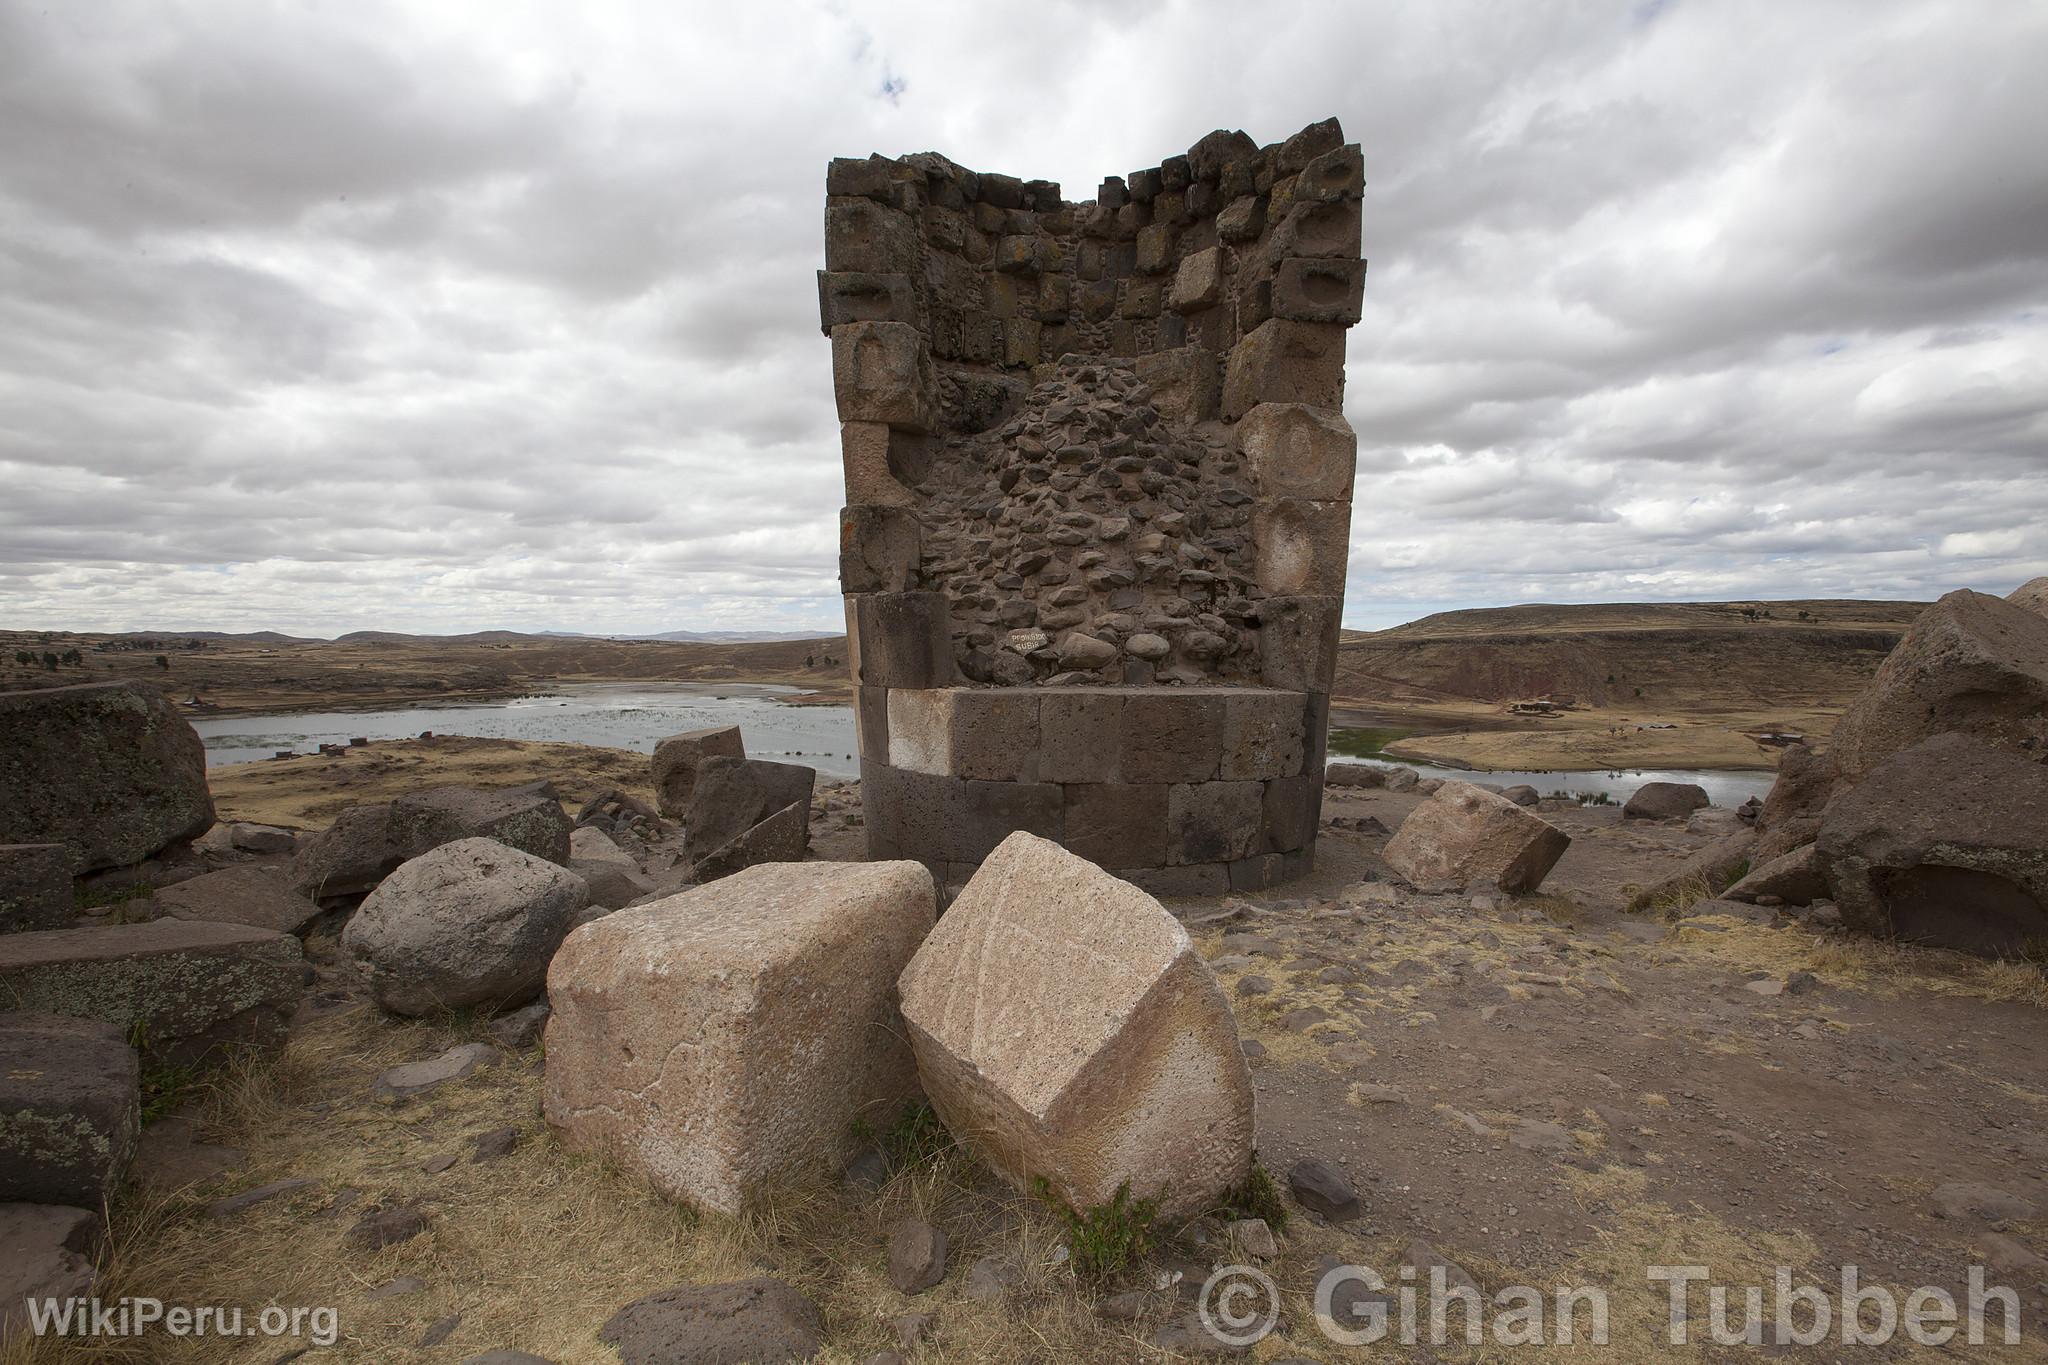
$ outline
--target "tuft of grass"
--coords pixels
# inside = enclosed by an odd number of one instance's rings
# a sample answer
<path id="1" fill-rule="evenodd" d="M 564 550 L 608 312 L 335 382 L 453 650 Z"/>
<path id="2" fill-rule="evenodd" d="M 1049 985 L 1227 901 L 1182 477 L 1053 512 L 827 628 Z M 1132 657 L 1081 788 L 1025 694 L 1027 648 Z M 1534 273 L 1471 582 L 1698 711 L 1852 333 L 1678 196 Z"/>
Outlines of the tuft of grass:
<path id="1" fill-rule="evenodd" d="M 1655 890 L 1638 886 L 1631 889 L 1628 907 L 1631 912 L 1655 911 L 1667 918 L 1676 918 L 1701 901 L 1713 899 L 1717 893 L 1706 877 L 1699 874 L 1691 874 L 1671 885 L 1661 885 Z"/>
<path id="2" fill-rule="evenodd" d="M 1224 1193 L 1217 1212 L 1228 1219 L 1263 1219 L 1276 1235 L 1285 1230 L 1289 1215 L 1287 1206 L 1277 1182 L 1255 1153 L 1244 1181 Z"/>
<path id="3" fill-rule="evenodd" d="M 1077 1278 L 1102 1282 L 1115 1281 L 1146 1255 L 1154 1245 L 1153 1226 L 1158 1214 L 1158 1200 L 1132 1197 L 1128 1180 L 1119 1185 L 1110 1202 L 1079 1212 L 1058 1199 L 1043 1176 L 1033 1180 L 1034 1193 L 1051 1208 L 1067 1228 L 1072 1267 Z"/>
<path id="4" fill-rule="evenodd" d="M 138 1019 L 129 1026 L 127 1041 L 140 1057 L 140 1121 L 146 1126 L 168 1116 L 199 1090 L 201 1083 L 200 1071 L 194 1066 L 170 1062 L 152 1051 L 146 1024 Z"/>

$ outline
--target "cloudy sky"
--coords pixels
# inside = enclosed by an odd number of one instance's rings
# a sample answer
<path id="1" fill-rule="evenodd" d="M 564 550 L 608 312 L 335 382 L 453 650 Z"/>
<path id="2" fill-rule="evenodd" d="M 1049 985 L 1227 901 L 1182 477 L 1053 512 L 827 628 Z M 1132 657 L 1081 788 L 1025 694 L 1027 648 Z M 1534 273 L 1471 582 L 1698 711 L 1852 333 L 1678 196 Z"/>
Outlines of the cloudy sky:
<path id="1" fill-rule="evenodd" d="M 1350 337 L 1347 414 L 1362 436 L 1346 624 L 1377 627 L 1452 606 L 1521 602 L 2001 593 L 2048 568 L 2048 10 L 2016 0 L 1285 3 L 449 3 L 0 0 L 0 626 L 465 630 L 837 629 L 835 515 L 841 494 L 827 345 L 814 318 L 826 159 L 936 149 L 971 167 L 1061 180 L 1070 199 L 1227 125 L 1268 143 L 1333 112 L 1366 153 L 1366 316 Z"/>

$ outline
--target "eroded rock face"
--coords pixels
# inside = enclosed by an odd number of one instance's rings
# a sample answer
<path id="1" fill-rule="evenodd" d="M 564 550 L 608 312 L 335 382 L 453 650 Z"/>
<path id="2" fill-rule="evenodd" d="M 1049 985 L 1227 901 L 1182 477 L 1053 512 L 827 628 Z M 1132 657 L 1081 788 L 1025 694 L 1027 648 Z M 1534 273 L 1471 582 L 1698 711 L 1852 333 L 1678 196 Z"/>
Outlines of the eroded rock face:
<path id="1" fill-rule="evenodd" d="M 1832 792 L 1837 774 L 1826 757 L 1803 743 L 1788 747 L 1780 756 L 1777 776 L 1754 824 L 1759 837 L 1756 856 L 1759 863 L 1772 861 L 1806 844 L 1810 844 L 1818 832 L 1820 814 Z"/>
<path id="2" fill-rule="evenodd" d="M 866 864 L 777 864 L 753 868 L 660 901 L 620 911 L 578 929 L 563 945 L 549 970 L 544 1113 L 568 1149 L 606 1157 L 641 1175 L 668 1197 L 719 1213 L 738 1214 L 781 1185 L 850 1156 L 854 1121 L 883 1127 L 916 1092 L 915 1066 L 897 1014 L 895 980 L 935 920 L 936 896 L 929 873 L 915 862 Z"/>
<path id="3" fill-rule="evenodd" d="M 1769 897 L 1788 905 L 1803 906 L 1827 895 L 1827 885 L 1820 868 L 1816 846 L 1809 843 L 1770 860 L 1761 862 L 1723 893 L 1725 899 L 1754 903 Z"/>
<path id="4" fill-rule="evenodd" d="M 99 1208 L 115 1192 L 136 1150 L 140 1130 L 138 1057 L 118 1028 L 104 1021 L 38 1014 L 0 1013 L 0 1119 L 0 1200 Z"/>
<path id="5" fill-rule="evenodd" d="M 1571 842 L 1568 836 L 1532 812 L 1494 793 L 1463 782 L 1446 782 L 1403 821 L 1383 853 L 1389 867 L 1422 890 L 1490 888 L 1517 894 L 1535 891 Z"/>
<path id="6" fill-rule="evenodd" d="M 2048 575 L 2030 580 L 2005 598 L 2008 602 L 2048 618 Z"/>
<path id="7" fill-rule="evenodd" d="M 1970 736 L 1950 733 L 1922 741 L 1879 764 L 1852 790 L 1831 801 L 1823 815 L 1816 845 L 1817 862 L 1846 923 L 1867 932 L 1991 955 L 2037 951 L 2048 939 L 2048 767 Z"/>
<path id="8" fill-rule="evenodd" d="M 1838 724 L 1827 749 L 1830 761 L 1846 783 L 1857 784 L 1886 759 L 1935 735 L 1955 733 L 2037 759 L 2048 753 L 2048 617 L 2001 599 L 1965 590 L 1949 593 L 1921 614 Z"/>
<path id="9" fill-rule="evenodd" d="M 74 916 L 74 887 L 69 849 L 63 844 L 0 845 L 0 933 L 60 928 L 68 924 Z"/>
<path id="10" fill-rule="evenodd" d="M 208 1060 L 216 1047 L 229 1044 L 280 1045 L 300 997 L 305 963 L 301 946 L 293 936 L 246 926 L 161 919 L 141 924 L 81 928 L 0 936 L 0 997 L 24 1010 L 104 1020 L 126 1037 L 141 1037 L 144 1053 L 177 1065 Z"/>
<path id="11" fill-rule="evenodd" d="M 1183 929 L 1152 897 L 1042 838 L 1021 832 L 1008 837 L 982 865 L 901 976 L 903 1012 L 928 1097 L 951 1131 L 1021 1189 L 1040 1175 L 1076 1210 L 1106 1204 L 1125 1181 L 1139 1197 L 1159 1197 L 1167 1215 L 1193 1213 L 1244 1177 L 1252 1152 L 1252 1092 L 1230 1007 Z"/>
<path id="12" fill-rule="evenodd" d="M 364 969 L 372 997 L 385 1009 L 407 1016 L 480 1005 L 515 1006 L 530 1000 L 541 989 L 553 954 L 588 901 L 587 885 L 574 873 L 490 838 L 469 838 L 442 845 L 404 864 L 363 901 L 342 933 L 341 946 Z"/>
<path id="13" fill-rule="evenodd" d="M 108 682 L 0 694 L 0 793 L 0 844 L 61 843 L 68 847 L 73 874 L 137 863 L 178 841 L 202 835 L 215 821 L 205 777 L 204 748 L 196 732 L 156 690 L 137 682 Z"/>

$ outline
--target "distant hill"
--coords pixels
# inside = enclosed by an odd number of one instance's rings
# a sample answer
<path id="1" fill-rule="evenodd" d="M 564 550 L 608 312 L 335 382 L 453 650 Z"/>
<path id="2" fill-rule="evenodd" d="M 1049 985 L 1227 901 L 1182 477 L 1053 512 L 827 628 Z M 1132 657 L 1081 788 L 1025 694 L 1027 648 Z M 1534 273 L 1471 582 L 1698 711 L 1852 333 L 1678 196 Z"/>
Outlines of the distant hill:
<path id="1" fill-rule="evenodd" d="M 1665 702 L 1736 700 L 1768 704 L 1843 704 L 1857 692 L 1927 603 L 1860 600 L 1794 600 L 1705 603 L 1532 604 L 1441 613 L 1383 631 L 1342 633 L 1334 695 L 1350 700 L 1425 702 L 1468 700 L 1499 702 L 1562 695 L 1588 705 L 1626 704 L 1640 697 Z"/>
<path id="2" fill-rule="evenodd" d="M 797 640 L 819 640 L 836 637 L 841 632 L 832 630 L 782 632 L 760 631 L 719 631 L 699 632 L 681 630 L 655 634 L 621 634 L 607 635 L 576 632 L 538 632 L 541 638 L 606 639 L 610 640 L 712 643 L 752 643 Z"/>

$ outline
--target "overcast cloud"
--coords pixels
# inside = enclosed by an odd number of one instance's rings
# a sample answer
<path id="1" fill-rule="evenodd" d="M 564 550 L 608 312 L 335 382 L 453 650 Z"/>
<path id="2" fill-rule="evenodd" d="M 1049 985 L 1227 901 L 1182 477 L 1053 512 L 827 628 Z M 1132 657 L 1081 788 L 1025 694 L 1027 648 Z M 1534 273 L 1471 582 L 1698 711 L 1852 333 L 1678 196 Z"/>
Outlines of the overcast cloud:
<path id="1" fill-rule="evenodd" d="M 2048 6 L 2020 3 L 1765 3 L 951 4 L 59 3 L 0 1 L 0 626 L 263 629 L 838 629 L 834 520 L 841 493 L 828 349 L 814 318 L 826 159 L 936 149 L 971 167 L 1060 180 L 1071 199 L 1228 125 L 1268 143 L 1333 112 L 1366 153 L 1366 317 L 1350 334 L 1347 412 L 1361 439 L 1346 624 L 1377 627 L 1446 607 L 1538 601 L 2003 593 L 2048 565 Z"/>

